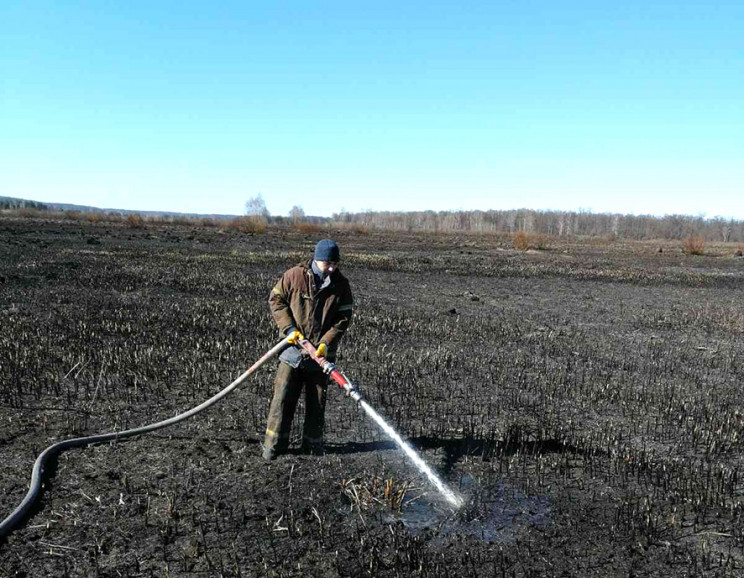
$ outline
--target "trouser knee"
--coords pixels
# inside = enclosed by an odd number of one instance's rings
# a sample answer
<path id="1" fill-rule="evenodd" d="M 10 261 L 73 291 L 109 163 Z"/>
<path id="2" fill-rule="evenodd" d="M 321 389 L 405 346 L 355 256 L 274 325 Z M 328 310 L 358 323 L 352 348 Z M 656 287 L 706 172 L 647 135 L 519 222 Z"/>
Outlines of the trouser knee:
<path id="1" fill-rule="evenodd" d="M 264 446 L 281 450 L 287 449 L 289 442 L 291 427 L 301 388 L 301 383 L 297 371 L 284 363 L 279 363 L 273 389 L 273 395 L 269 410 Z"/>

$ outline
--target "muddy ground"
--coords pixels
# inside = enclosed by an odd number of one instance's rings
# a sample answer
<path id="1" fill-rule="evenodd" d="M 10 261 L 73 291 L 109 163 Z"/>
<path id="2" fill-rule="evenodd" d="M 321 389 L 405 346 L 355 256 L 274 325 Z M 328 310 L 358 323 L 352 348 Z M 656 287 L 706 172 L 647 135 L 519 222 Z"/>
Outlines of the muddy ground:
<path id="1" fill-rule="evenodd" d="M 308 256 L 319 237 L 334 236 L 342 246 L 342 269 L 353 285 L 357 309 L 339 363 L 372 404 L 414 447 L 466 504 L 455 511 L 338 389 L 329 391 L 326 456 L 286 455 L 271 463 L 262 462 L 260 445 L 275 364 L 271 364 L 217 406 L 180 425 L 139 438 L 67 451 L 51 464 L 39 505 L 0 546 L 0 576 L 744 576 L 744 407 L 744 260 L 735 256 L 737 246 L 708 246 L 706 256 L 683 255 L 680 242 L 635 243 L 604 240 L 549 240 L 547 250 L 516 252 L 507 236 L 395 234 L 372 231 L 272 229 L 252 236 L 221 228 L 151 223 L 141 229 L 115 223 L 0 217 L 0 517 L 5 517 L 25 496 L 34 459 L 47 446 L 61 439 L 124 429 L 170 417 L 204 401 L 238 376 L 279 339 L 267 310 L 268 291 L 282 270 Z"/>

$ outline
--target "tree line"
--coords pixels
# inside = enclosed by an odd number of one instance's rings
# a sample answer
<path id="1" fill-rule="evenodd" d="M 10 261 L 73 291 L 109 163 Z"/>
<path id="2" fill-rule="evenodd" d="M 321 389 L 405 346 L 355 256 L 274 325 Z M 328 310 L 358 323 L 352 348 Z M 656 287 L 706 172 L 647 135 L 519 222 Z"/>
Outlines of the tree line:
<path id="1" fill-rule="evenodd" d="M 7 209 L 26 209 L 47 210 L 48 207 L 44 204 L 36 201 L 7 197 L 0 197 L 0 210 Z"/>
<path id="2" fill-rule="evenodd" d="M 683 239 L 693 237 L 701 237 L 710 242 L 744 242 L 744 222 L 720 217 L 706 218 L 702 216 L 670 215 L 665 216 L 609 214 L 580 211 L 539 211 L 527 209 L 511 210 L 467 211 L 417 211 L 411 212 L 367 211 L 356 213 L 343 212 L 332 215 L 333 224 L 403 231 L 432 231 L 513 233 L 521 231 L 532 234 L 540 234 L 562 237 L 567 236 L 642 239 Z"/>
<path id="3" fill-rule="evenodd" d="M 301 206 L 293 206 L 287 217 L 271 216 L 260 193 L 246 202 L 245 215 L 266 224 L 285 225 L 310 224 L 320 226 L 328 224 L 333 225 L 401 231 L 504 233 L 512 234 L 522 231 L 526 233 L 562 237 L 589 237 L 622 238 L 639 240 L 656 239 L 678 239 L 700 238 L 710 242 L 744 242 L 744 221 L 720 217 L 706 218 L 702 216 L 674 215 L 661 216 L 596 213 L 585 211 L 541 211 L 529 209 L 475 211 L 365 211 L 356 213 L 346 212 L 335 213 L 331 218 L 307 216 Z M 46 204 L 30 200 L 0 196 L 0 210 L 30 209 L 44 212 L 51 208 Z"/>

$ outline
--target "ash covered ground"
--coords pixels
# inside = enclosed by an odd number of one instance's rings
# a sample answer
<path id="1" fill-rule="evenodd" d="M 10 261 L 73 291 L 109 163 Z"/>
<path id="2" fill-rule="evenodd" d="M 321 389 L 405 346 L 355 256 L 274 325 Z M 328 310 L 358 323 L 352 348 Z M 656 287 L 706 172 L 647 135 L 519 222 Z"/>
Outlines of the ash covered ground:
<path id="1" fill-rule="evenodd" d="M 287 227 L 251 236 L 217 228 L 157 223 L 134 229 L 121 224 L 44 219 L 0 218 L 0 517 L 6 516 L 25 496 L 35 456 L 57 440 L 124 429 L 170 417 L 202 402 L 231 382 L 279 339 L 267 309 L 268 291 L 283 270 L 308 256 L 319 237 L 334 236 L 343 248 L 342 271 L 352 282 L 357 309 L 338 364 L 358 385 L 370 402 L 466 502 L 454 512 L 394 446 L 340 390 L 331 389 L 327 414 L 327 455 L 318 457 L 292 453 L 268 464 L 260 458 L 260 447 L 274 371 L 273 362 L 217 406 L 178 426 L 132 440 L 66 451 L 52 464 L 38 507 L 0 546 L 0 576 L 744 576 L 744 408 L 744 262 L 732 246 L 716 245 L 701 257 L 682 254 L 681 243 L 551 239 L 545 251 L 514 252 L 507 236 L 414 234 L 328 230 L 305 233 Z"/>

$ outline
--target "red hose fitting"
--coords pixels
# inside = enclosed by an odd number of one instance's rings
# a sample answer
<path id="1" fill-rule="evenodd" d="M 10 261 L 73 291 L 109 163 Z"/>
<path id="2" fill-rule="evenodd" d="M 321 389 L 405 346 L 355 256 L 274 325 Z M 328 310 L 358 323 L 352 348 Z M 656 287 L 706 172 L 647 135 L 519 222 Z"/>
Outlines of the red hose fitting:
<path id="1" fill-rule="evenodd" d="M 348 396 L 358 402 L 362 400 L 362 394 L 357 388 L 333 363 L 322 357 L 318 357 L 316 348 L 307 340 L 303 338 L 299 340 L 298 346 L 302 347 L 309 355 L 323 370 L 327 374 L 345 391 Z"/>

